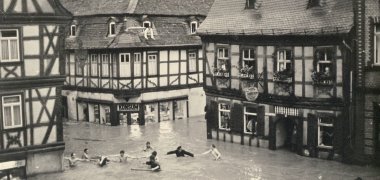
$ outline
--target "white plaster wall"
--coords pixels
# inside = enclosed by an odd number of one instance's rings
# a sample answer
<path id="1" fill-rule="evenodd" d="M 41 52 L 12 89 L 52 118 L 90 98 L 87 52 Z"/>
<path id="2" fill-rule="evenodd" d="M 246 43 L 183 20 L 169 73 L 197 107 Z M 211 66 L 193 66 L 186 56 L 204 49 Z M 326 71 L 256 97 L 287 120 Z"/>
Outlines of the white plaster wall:
<path id="1" fill-rule="evenodd" d="M 202 86 L 197 88 L 194 88 L 190 89 L 189 98 L 188 103 L 189 101 L 189 117 L 203 115 L 205 114 L 204 109 L 204 108 L 206 105 L 206 96 Z"/>

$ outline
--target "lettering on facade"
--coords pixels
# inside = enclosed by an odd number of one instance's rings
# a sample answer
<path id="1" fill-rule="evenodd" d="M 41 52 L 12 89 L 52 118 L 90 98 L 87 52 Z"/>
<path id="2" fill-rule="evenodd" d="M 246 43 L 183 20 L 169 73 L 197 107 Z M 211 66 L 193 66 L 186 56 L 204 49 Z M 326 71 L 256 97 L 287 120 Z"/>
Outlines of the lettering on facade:
<path id="1" fill-rule="evenodd" d="M 127 103 L 125 104 L 118 104 L 117 107 L 117 111 L 124 112 L 139 111 L 140 107 L 140 105 L 136 103 Z"/>

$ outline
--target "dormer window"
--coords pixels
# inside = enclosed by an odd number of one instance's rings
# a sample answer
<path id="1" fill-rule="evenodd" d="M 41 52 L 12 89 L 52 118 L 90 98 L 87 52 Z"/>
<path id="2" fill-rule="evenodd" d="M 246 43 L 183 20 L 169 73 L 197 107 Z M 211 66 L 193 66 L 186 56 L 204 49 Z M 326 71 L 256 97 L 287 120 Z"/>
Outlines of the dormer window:
<path id="1" fill-rule="evenodd" d="M 109 23 L 109 36 L 114 36 L 116 33 L 116 23 L 112 21 Z"/>
<path id="2" fill-rule="evenodd" d="M 308 8 L 317 7 L 319 6 L 320 8 L 322 5 L 322 0 L 309 0 L 308 7 Z"/>
<path id="3" fill-rule="evenodd" d="M 376 24 L 375 26 L 374 33 L 374 48 L 375 46 L 374 51 L 375 51 L 374 56 L 375 54 L 374 59 L 374 65 L 380 65 L 380 24 Z"/>
<path id="4" fill-rule="evenodd" d="M 70 30 L 70 35 L 71 37 L 75 37 L 76 35 L 76 25 L 71 25 Z"/>
<path id="5" fill-rule="evenodd" d="M 190 32 L 191 34 L 195 34 L 198 27 L 198 22 L 196 21 L 192 21 L 190 24 Z"/>
<path id="6" fill-rule="evenodd" d="M 260 3 L 258 3 L 258 0 L 246 0 L 246 8 L 249 9 L 258 9 L 260 7 Z"/>
<path id="7" fill-rule="evenodd" d="M 151 28 L 151 22 L 149 21 L 144 21 L 143 23 L 143 27 L 147 28 Z"/>

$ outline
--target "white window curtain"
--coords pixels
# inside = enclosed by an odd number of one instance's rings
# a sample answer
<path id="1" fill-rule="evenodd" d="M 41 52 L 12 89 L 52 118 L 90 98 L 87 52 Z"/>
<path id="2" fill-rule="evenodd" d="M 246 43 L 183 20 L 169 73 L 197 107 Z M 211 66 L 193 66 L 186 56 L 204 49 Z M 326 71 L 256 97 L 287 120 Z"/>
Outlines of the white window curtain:
<path id="1" fill-rule="evenodd" d="M 196 72 L 196 66 L 197 68 L 196 63 L 197 59 L 196 58 L 196 53 L 189 53 L 189 72 Z"/>
<path id="2" fill-rule="evenodd" d="M 135 53 L 134 56 L 134 76 L 141 76 L 141 53 Z"/>
<path id="3" fill-rule="evenodd" d="M 148 71 L 149 75 L 157 75 L 157 55 L 148 55 L 148 68 L 149 66 Z"/>

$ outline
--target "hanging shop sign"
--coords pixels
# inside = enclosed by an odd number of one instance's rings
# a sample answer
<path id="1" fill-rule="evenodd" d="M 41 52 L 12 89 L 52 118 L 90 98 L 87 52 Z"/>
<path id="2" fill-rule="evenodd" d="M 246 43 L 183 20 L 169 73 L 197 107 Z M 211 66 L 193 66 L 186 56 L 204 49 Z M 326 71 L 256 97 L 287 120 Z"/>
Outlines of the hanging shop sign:
<path id="1" fill-rule="evenodd" d="M 117 107 L 117 111 L 122 112 L 126 112 L 139 111 L 140 109 L 140 104 L 136 103 L 126 103 L 122 104 L 118 104 Z"/>
<path id="2" fill-rule="evenodd" d="M 257 98 L 259 94 L 258 88 L 256 87 L 250 87 L 245 89 L 244 90 L 246 99 L 249 101 L 255 101 Z"/>
<path id="3" fill-rule="evenodd" d="M 4 170 L 11 169 L 15 168 L 24 167 L 26 163 L 25 160 L 16 160 L 18 161 L 13 161 L 1 162 L 0 165 L 0 170 Z"/>

